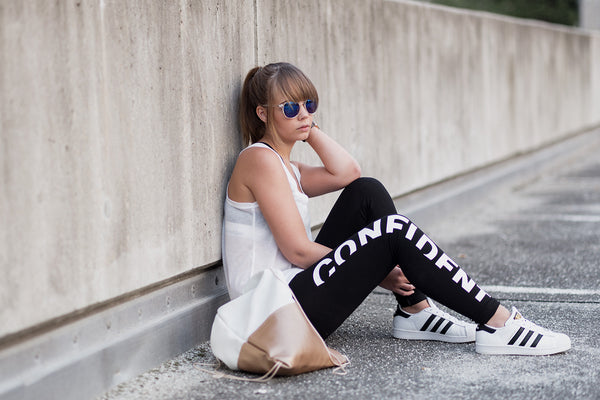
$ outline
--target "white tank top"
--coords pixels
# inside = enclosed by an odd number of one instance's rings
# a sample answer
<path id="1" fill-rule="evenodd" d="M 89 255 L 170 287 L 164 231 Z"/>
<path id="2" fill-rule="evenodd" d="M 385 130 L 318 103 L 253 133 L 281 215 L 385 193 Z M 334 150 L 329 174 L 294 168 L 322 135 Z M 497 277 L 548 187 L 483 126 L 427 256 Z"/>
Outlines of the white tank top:
<path id="1" fill-rule="evenodd" d="M 283 256 L 278 247 L 268 225 L 261 212 L 257 202 L 249 203 L 242 203 L 231 200 L 227 193 L 225 203 L 222 242 L 222 253 L 224 270 L 230 298 L 234 299 L 243 293 L 244 286 L 253 275 L 265 269 L 276 269 L 282 271 L 288 282 L 303 269 L 294 266 Z M 299 212 L 305 227 L 308 238 L 312 240 L 308 207 L 308 197 L 298 187 L 300 180 L 300 173 L 296 166 L 292 165 L 298 184 L 278 154 L 268 146 L 260 142 L 251 145 L 242 151 L 252 147 L 260 147 L 267 148 L 276 153 L 286 174 Z"/>

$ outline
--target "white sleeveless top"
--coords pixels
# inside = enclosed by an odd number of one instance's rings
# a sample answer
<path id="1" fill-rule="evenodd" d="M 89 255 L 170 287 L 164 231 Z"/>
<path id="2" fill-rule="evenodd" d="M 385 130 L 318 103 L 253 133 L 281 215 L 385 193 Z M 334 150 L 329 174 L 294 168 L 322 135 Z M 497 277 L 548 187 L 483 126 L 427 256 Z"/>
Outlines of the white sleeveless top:
<path id="1" fill-rule="evenodd" d="M 257 202 L 249 203 L 242 203 L 231 200 L 227 193 L 225 203 L 222 242 L 222 253 L 225 276 L 230 298 L 234 299 L 243 293 L 244 286 L 253 275 L 265 269 L 276 269 L 282 271 L 288 282 L 303 269 L 294 266 L 283 256 L 278 247 L 267 223 L 262 214 Z M 308 197 L 297 188 L 300 181 L 300 173 L 296 166 L 292 165 L 298 184 L 278 154 L 268 146 L 263 143 L 255 143 L 243 150 L 253 147 L 260 147 L 267 148 L 276 153 L 286 173 L 295 201 L 304 224 L 307 236 L 312 241 L 308 208 Z"/>

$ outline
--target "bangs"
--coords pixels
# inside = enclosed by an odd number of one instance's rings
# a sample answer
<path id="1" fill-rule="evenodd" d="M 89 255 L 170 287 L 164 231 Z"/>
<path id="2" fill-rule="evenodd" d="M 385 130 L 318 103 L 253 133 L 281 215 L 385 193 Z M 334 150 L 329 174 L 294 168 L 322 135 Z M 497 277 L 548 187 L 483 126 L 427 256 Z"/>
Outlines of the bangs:
<path id="1" fill-rule="evenodd" d="M 318 104 L 318 94 L 316 89 L 311 81 L 301 71 L 291 65 L 290 68 L 283 68 L 278 71 L 277 75 L 273 77 L 273 84 L 271 92 L 272 95 L 280 94 L 287 101 L 301 102 L 310 99 L 314 101 Z M 273 99 L 269 99 L 270 103 Z"/>

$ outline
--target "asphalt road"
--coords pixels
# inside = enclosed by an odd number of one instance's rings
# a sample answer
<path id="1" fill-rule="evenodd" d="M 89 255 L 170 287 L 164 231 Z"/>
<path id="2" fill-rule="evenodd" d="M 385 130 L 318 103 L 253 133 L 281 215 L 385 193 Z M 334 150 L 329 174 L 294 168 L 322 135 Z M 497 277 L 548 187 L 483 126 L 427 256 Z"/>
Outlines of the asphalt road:
<path id="1" fill-rule="evenodd" d="M 445 204 L 444 212 L 431 211 L 435 218 L 424 218 L 421 227 L 483 287 L 507 306 L 517 306 L 525 317 L 550 329 L 567 333 L 572 339 L 573 348 L 565 354 L 535 357 L 511 356 L 482 356 L 474 352 L 474 344 L 450 344 L 434 342 L 397 340 L 391 336 L 392 314 L 395 306 L 393 297 L 383 290 L 376 290 L 350 318 L 327 341 L 328 345 L 346 354 L 352 362 L 344 375 L 335 375 L 331 369 L 290 377 L 278 377 L 266 383 L 255 383 L 215 377 L 204 371 L 215 361 L 206 343 L 116 388 L 99 398 L 103 400 L 134 399 L 380 399 L 566 399 L 600 399 L 600 163 L 600 130 L 579 137 L 576 147 L 565 143 L 554 147 L 558 154 L 540 165 L 526 162 L 531 155 L 518 158 L 524 167 L 508 179 L 484 182 L 465 199 Z M 241 372 L 237 376 L 252 377 Z M 426 198 L 428 191 L 418 195 Z M 463 183 L 471 177 L 461 177 Z"/>

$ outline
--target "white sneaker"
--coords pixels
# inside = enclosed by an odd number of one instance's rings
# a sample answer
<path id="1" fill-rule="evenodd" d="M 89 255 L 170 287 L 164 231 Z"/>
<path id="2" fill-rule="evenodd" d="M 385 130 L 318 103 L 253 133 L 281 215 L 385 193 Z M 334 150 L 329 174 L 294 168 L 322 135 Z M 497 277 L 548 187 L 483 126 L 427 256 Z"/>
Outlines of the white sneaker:
<path id="1" fill-rule="evenodd" d="M 476 338 L 476 352 L 483 354 L 522 355 L 545 355 L 554 354 L 567 351 L 571 348 L 571 343 L 570 339 L 567 335 L 550 331 L 537 325 L 526 319 L 513 307 L 512 312 L 504 327 L 500 328 L 494 328 L 481 324 L 477 327 Z"/>
<path id="2" fill-rule="evenodd" d="M 471 323 L 464 322 L 444 312 L 434 305 L 432 301 L 428 299 L 430 307 L 426 308 L 415 314 L 411 314 L 404 311 L 398 306 L 393 318 L 393 337 L 403 339 L 432 340 L 456 343 L 465 343 L 475 341 L 475 333 L 476 325 Z"/>

